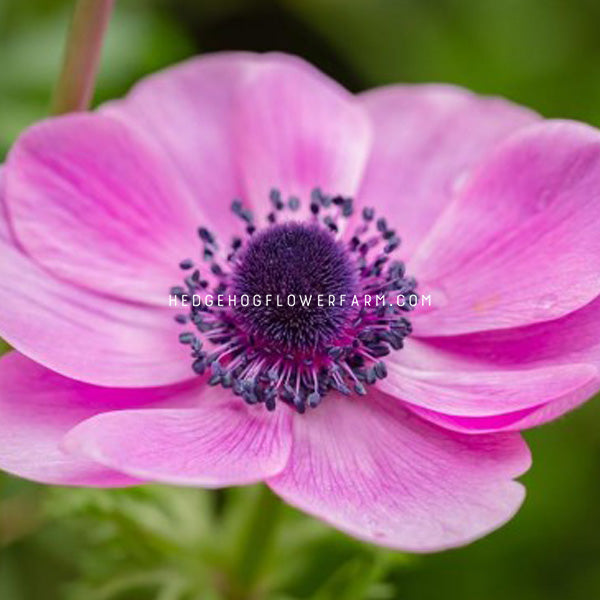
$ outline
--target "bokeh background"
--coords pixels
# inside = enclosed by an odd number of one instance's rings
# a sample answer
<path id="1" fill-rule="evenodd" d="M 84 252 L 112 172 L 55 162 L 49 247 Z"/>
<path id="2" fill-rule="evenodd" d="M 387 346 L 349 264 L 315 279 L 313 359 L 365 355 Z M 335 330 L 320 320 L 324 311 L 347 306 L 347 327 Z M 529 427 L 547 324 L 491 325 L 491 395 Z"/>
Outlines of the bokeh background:
<path id="1" fill-rule="evenodd" d="M 515 519 L 501 530 L 468 547 L 429 556 L 406 556 L 358 543 L 285 506 L 281 511 L 282 526 L 265 553 L 253 552 L 253 525 L 260 516 L 261 489 L 251 488 L 217 493 L 153 486 L 131 490 L 107 491 L 49 488 L 0 475 L 0 596 L 1 600 L 224 599 L 384 599 L 589 600 L 600 597 L 600 402 L 592 401 L 575 413 L 526 435 L 534 455 L 533 469 L 522 479 L 529 489 L 526 503 Z M 355 91 L 390 82 L 452 82 L 486 94 L 501 95 L 534 108 L 547 117 L 576 118 L 600 126 L 600 3 L 596 0 L 185 0 L 155 1 L 118 0 L 104 52 L 96 102 L 123 94 L 140 76 L 196 53 L 223 49 L 282 50 L 302 55 Z M 57 75 L 71 7 L 70 1 L 0 0 L 0 159 L 23 128 L 48 114 L 50 92 Z M 251 586 L 243 586 L 247 562 L 259 564 Z M 238 578 L 238 588 L 226 582 Z"/>

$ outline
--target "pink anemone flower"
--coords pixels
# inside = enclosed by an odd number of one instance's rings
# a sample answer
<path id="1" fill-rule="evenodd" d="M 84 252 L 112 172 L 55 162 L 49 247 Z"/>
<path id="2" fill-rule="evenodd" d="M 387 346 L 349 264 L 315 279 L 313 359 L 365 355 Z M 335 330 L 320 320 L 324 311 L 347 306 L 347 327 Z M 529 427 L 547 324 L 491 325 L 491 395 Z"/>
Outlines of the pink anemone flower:
<path id="1" fill-rule="evenodd" d="M 411 552 L 433 551 L 466 543 L 495 529 L 513 516 L 524 499 L 524 487 L 515 480 L 531 463 L 519 431 L 553 419 L 582 403 L 600 387 L 600 132 L 570 121 L 546 121 L 527 109 L 445 85 L 389 86 L 354 96 L 301 59 L 277 54 L 226 53 L 194 59 L 142 80 L 125 99 L 108 103 L 95 112 L 48 119 L 26 130 L 9 153 L 1 174 L 0 334 L 16 349 L 0 360 L 0 468 L 19 476 L 51 484 L 112 487 L 151 481 L 215 488 L 263 481 L 285 501 L 360 539 Z M 292 295 L 306 293 L 358 297 L 362 302 L 319 306 L 208 304 L 208 296 Z M 365 301 L 383 294 L 394 300 L 376 306 Z M 196 307 L 187 295 L 207 301 Z"/>

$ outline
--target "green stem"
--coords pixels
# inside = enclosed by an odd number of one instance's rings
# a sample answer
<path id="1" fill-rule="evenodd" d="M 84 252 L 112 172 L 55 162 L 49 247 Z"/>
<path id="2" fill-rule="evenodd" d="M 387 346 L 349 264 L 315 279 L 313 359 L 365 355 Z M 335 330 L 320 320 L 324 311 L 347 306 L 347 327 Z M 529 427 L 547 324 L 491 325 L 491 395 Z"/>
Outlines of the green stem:
<path id="1" fill-rule="evenodd" d="M 280 518 L 282 501 L 264 484 L 258 491 L 241 536 L 234 564 L 231 599 L 241 600 L 252 597 L 257 582 L 270 555 Z"/>
<path id="2" fill-rule="evenodd" d="M 100 59 L 103 40 L 115 0 L 77 0 L 67 40 L 61 73 L 54 92 L 52 104 L 52 114 L 61 114 L 74 111 L 83 111 L 89 108 L 93 94 L 96 76 Z"/>

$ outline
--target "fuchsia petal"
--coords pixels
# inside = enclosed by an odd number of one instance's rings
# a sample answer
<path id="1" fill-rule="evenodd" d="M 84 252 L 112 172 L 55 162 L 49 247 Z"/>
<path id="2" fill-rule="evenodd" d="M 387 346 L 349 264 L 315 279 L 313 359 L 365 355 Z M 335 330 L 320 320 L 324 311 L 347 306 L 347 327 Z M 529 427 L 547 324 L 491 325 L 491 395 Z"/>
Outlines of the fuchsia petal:
<path id="1" fill-rule="evenodd" d="M 464 416 L 456 416 L 418 407 L 411 406 L 412 411 L 423 418 L 443 428 L 459 432 L 470 434 L 492 433 L 506 431 L 520 431 L 534 427 L 556 419 L 573 410 L 588 400 L 598 389 L 598 381 L 597 380 L 577 390 L 558 399 L 525 409 L 498 415 L 474 417 Z"/>
<path id="2" fill-rule="evenodd" d="M 232 200 L 239 197 L 263 214 L 270 209 L 269 191 L 278 186 L 284 194 L 296 194 L 302 199 L 305 212 L 311 190 L 319 184 L 327 192 L 353 194 L 358 186 L 370 146 L 370 128 L 366 113 L 355 99 L 335 82 L 301 59 L 277 53 L 259 54 L 231 52 L 193 59 L 145 79 L 136 86 L 124 101 L 110 102 L 103 110 L 144 132 L 181 174 L 190 191 L 197 199 L 207 223 L 219 233 L 233 234 L 238 226 L 228 209 Z"/>
<path id="3" fill-rule="evenodd" d="M 375 391 L 365 398 L 350 400 L 333 396 L 327 398 L 319 409 L 294 419 L 294 443 L 289 464 L 281 474 L 269 480 L 269 485 L 288 502 L 353 535 L 372 542 L 408 551 L 418 552 L 438 550 L 469 542 L 500 526 L 514 514 L 525 496 L 522 486 L 512 480 L 529 468 L 530 460 L 527 448 L 518 434 L 467 436 L 437 428 L 412 415 L 391 398 Z"/>
<path id="4" fill-rule="evenodd" d="M 111 296 L 164 306 L 168 303 L 168 290 L 181 278 L 177 263 L 198 246 L 195 228 L 198 218 L 195 206 L 178 185 L 178 178 L 155 153 L 127 128 L 114 120 L 97 114 L 77 114 L 44 121 L 26 131 L 11 150 L 4 173 L 4 196 L 10 220 L 18 241 L 36 262 L 59 277 Z"/>
<path id="5" fill-rule="evenodd" d="M 374 206 L 402 236 L 402 258 L 408 259 L 420 241 L 437 220 L 459 190 L 467 181 L 472 170 L 495 145 L 514 131 L 540 118 L 533 112 L 498 98 L 481 97 L 459 88 L 443 85 L 416 85 L 412 86 L 389 86 L 366 92 L 360 97 L 373 122 L 374 130 L 374 141 L 366 174 L 357 198 L 359 205 Z"/>
<path id="6" fill-rule="evenodd" d="M 74 457 L 62 451 L 59 446 L 63 437 L 73 426 L 94 415 L 105 411 L 164 405 L 178 396 L 184 388 L 159 388 L 140 390 L 131 390 L 104 388 L 87 385 L 61 376 L 15 352 L 0 358 L 0 468 L 16 475 L 46 483 L 66 485 L 79 485 L 109 487 L 136 484 L 139 480 L 102 466 L 86 458 Z"/>
<path id="7" fill-rule="evenodd" d="M 415 335 L 419 336 L 448 335 L 491 329 L 507 328 L 554 319 L 582 307 L 600 294 L 600 237 L 597 230 L 600 206 L 600 131 L 584 125 L 570 122 L 547 122 L 528 128 L 513 136 L 481 168 L 420 247 L 409 268 L 421 284 L 421 292 L 432 291 L 433 309 L 414 314 Z"/>
<path id="8" fill-rule="evenodd" d="M 308 215 L 308 202 L 311 190 L 317 186 L 327 193 L 353 195 L 357 190 L 370 149 L 371 131 L 366 112 L 353 96 L 309 64 L 299 59 L 277 55 L 266 55 L 257 67 L 248 73 L 240 90 L 240 101 L 236 115 L 236 131 L 242 175 L 250 201 L 256 206 L 264 205 L 273 186 L 280 189 L 284 195 L 297 195 L 303 202 L 303 212 L 295 216 Z"/>
<path id="9" fill-rule="evenodd" d="M 396 362 L 388 361 L 388 377 L 377 384 L 383 391 L 403 399 L 411 404 L 454 416 L 494 416 L 537 406 L 562 397 L 583 388 L 598 379 L 598 368 L 588 364 L 578 364 L 532 369 L 471 371 L 447 370 L 433 371 L 425 362 L 420 369 L 408 368 Z"/>
<path id="10" fill-rule="evenodd" d="M 132 410 L 101 414 L 79 425 L 67 436 L 66 444 L 69 449 L 111 468 L 145 479 L 176 484 L 216 487 L 252 483 L 280 472 L 287 462 L 291 442 L 289 412 L 284 409 L 271 414 L 261 406 L 249 407 L 240 399 L 214 388 L 204 388 L 201 393 L 201 402 L 195 409 L 177 410 Z"/>
<path id="11" fill-rule="evenodd" d="M 145 78 L 135 86 L 125 99 L 111 102 L 100 109 L 105 112 L 142 132 L 161 152 L 161 156 L 179 172 L 190 193 L 197 201 L 202 218 L 198 225 L 207 225 L 221 235 L 235 233 L 240 224 L 231 214 L 229 207 L 233 198 L 244 197 L 236 162 L 238 151 L 233 136 L 233 113 L 242 101 L 237 94 L 241 79 L 260 59 L 259 55 L 240 52 L 231 52 L 198 57 Z"/>
<path id="12" fill-rule="evenodd" d="M 3 176 L 4 170 L 4 166 L 0 164 L 0 242 L 5 242 L 11 239 L 11 233 L 8 224 L 6 209 L 3 198 L 3 185 L 4 181 Z"/>
<path id="13" fill-rule="evenodd" d="M 503 415 L 490 411 L 485 396 L 481 400 L 480 417 L 448 408 L 442 404 L 428 403 L 428 411 L 418 411 L 424 416 L 444 426 L 465 431 L 490 431 L 504 429 L 523 429 L 535 426 L 556 418 L 581 404 L 596 392 L 600 386 L 600 378 L 597 371 L 600 364 L 600 298 L 585 307 L 559 319 L 508 330 L 494 330 L 464 335 L 410 340 L 396 362 L 409 370 L 424 369 L 439 370 L 441 378 L 446 373 L 449 387 L 458 372 L 466 375 L 479 384 L 484 381 L 486 372 L 494 370 L 499 374 L 514 373 L 515 383 L 527 372 L 563 373 L 582 374 L 580 384 L 570 391 L 564 386 L 565 378 L 559 377 L 539 389 L 538 402 L 522 410 L 508 402 Z M 586 370 L 591 375 L 594 368 L 597 373 L 587 381 L 585 375 Z M 395 372 L 395 365 L 388 364 L 390 371 Z M 406 393 L 403 397 L 414 402 Z M 584 364 L 590 365 L 582 370 Z"/>
<path id="14" fill-rule="evenodd" d="M 175 308 L 152 308 L 117 301 L 85 290 L 53 277 L 33 262 L 4 237 L 0 226 L 0 304 L 2 316 L 0 320 L 0 336 L 24 354 L 51 369 L 70 377 L 100 385 L 131 387 L 144 387 L 172 383 L 193 377 L 187 350 L 178 342 L 179 326 L 173 321 Z"/>
<path id="15" fill-rule="evenodd" d="M 461 335 L 432 337 L 411 340 L 411 344 L 399 355 L 403 361 L 407 360 L 413 365 L 424 362 L 438 364 L 440 368 L 453 369 L 460 369 L 469 364 L 472 369 L 511 369 L 541 367 L 561 364 L 588 363 L 600 367 L 600 296 L 593 301 L 582 308 L 558 319 L 509 329 L 483 331 Z"/>

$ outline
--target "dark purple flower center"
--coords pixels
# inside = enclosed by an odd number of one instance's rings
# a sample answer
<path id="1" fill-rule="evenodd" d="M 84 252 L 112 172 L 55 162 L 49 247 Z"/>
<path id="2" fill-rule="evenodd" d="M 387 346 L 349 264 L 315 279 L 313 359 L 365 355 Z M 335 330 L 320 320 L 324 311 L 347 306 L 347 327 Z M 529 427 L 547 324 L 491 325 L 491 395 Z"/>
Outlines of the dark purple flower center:
<path id="1" fill-rule="evenodd" d="M 180 342 L 190 345 L 194 371 L 200 375 L 210 373 L 209 384 L 230 388 L 250 404 L 264 403 L 268 410 L 274 410 L 278 400 L 293 406 L 300 413 L 308 406 L 315 408 L 332 389 L 345 394 L 366 394 L 366 386 L 387 375 L 387 369 L 381 359 L 393 350 L 399 350 L 412 328 L 405 314 L 410 310 L 416 282 L 406 277 L 403 263 L 391 259 L 401 241 L 382 217 L 376 220 L 373 209 L 364 209 L 354 231 L 346 232 L 353 209 L 352 198 L 326 196 L 316 189 L 311 198 L 310 218 L 304 221 L 277 222 L 283 211 L 298 211 L 301 202 L 293 197 L 284 202 L 279 192 L 274 190 L 270 197 L 274 208 L 265 227 L 257 230 L 253 215 L 236 199 L 231 209 L 245 223 L 246 235 L 233 240 L 228 250 L 223 252 L 212 233 L 204 227 L 197 230 L 203 245 L 202 256 L 211 275 L 204 275 L 191 259 L 182 260 L 180 267 L 191 274 L 185 278 L 184 285 L 172 288 L 171 293 L 187 305 L 189 313 L 175 316 L 179 323 L 192 325 L 197 330 L 180 333 Z"/>
<path id="2" fill-rule="evenodd" d="M 272 226 L 253 236 L 232 273 L 232 293 L 239 298 L 245 295 L 252 299 L 261 299 L 257 306 L 253 301 L 247 306 L 239 305 L 232 310 L 240 329 L 249 337 L 253 337 L 259 345 L 274 352 L 293 354 L 298 359 L 313 358 L 315 354 L 322 353 L 343 336 L 353 310 L 348 299 L 358 291 L 356 267 L 342 243 L 335 240 L 330 232 L 317 224 L 288 223 Z"/>

